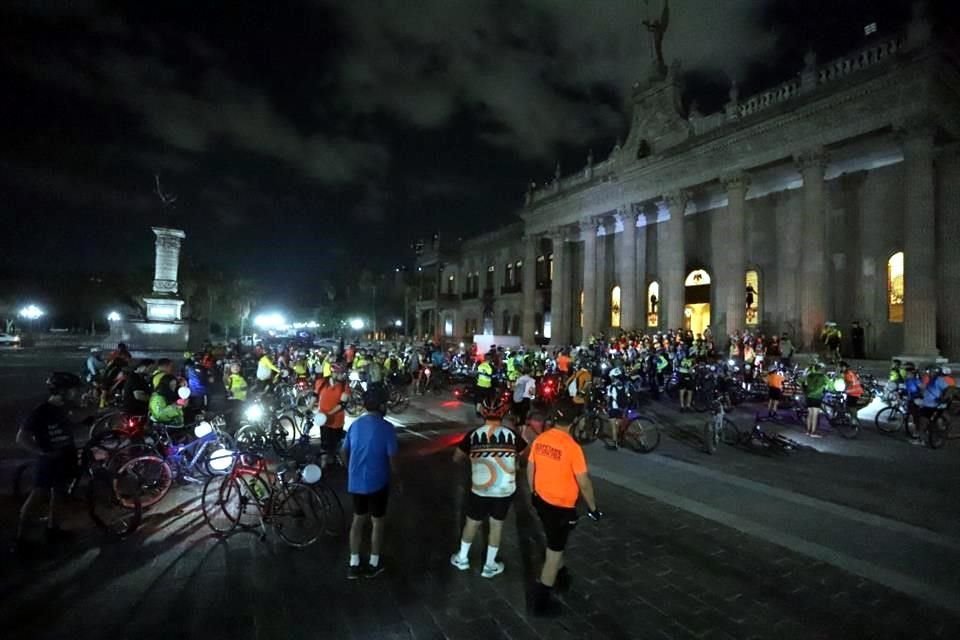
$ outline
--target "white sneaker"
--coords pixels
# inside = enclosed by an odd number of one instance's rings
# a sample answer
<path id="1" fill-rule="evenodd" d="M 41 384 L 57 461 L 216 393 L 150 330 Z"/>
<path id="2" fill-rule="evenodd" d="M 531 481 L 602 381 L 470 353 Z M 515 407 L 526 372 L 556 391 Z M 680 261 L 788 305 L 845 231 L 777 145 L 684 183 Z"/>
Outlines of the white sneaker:
<path id="1" fill-rule="evenodd" d="M 504 572 L 505 566 L 503 562 L 495 561 L 493 565 L 489 565 L 485 564 L 482 570 L 481 576 L 485 578 L 491 578 L 496 576 Z"/>
<path id="2" fill-rule="evenodd" d="M 468 570 L 470 567 L 468 559 L 464 559 L 460 557 L 459 553 L 454 553 L 450 559 L 450 563 L 459 570 L 462 571 Z"/>

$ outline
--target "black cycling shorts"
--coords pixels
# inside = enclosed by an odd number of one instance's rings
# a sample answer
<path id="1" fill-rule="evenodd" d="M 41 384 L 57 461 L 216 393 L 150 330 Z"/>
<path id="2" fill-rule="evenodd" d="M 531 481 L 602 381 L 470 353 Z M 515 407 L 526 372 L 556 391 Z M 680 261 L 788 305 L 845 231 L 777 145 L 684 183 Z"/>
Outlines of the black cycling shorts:
<path id="1" fill-rule="evenodd" d="M 560 507 L 548 503 L 538 496 L 533 495 L 533 504 L 542 522 L 548 549 L 557 552 L 562 552 L 565 548 L 570 533 L 576 524 L 577 514 L 575 508 Z"/>
<path id="2" fill-rule="evenodd" d="M 389 493 L 389 484 L 382 489 L 372 494 L 351 494 L 354 506 L 354 514 L 362 516 L 369 514 L 375 518 L 380 518 L 384 517 L 387 508 Z"/>
<path id="3" fill-rule="evenodd" d="M 782 389 L 773 387 L 770 387 L 768 391 L 769 397 L 770 400 L 774 400 L 778 401 L 782 399 L 783 395 Z"/>
<path id="4" fill-rule="evenodd" d="M 476 521 L 482 521 L 490 518 L 495 520 L 502 521 L 506 519 L 510 507 L 513 501 L 513 496 L 503 497 L 492 497 L 480 496 L 470 491 L 467 498 L 466 511 L 466 516 L 470 519 Z"/>
<path id="5" fill-rule="evenodd" d="M 696 388 L 692 376 L 688 375 L 680 375 L 678 383 L 678 388 L 681 390 L 692 391 Z"/>
<path id="6" fill-rule="evenodd" d="M 62 453 L 54 455 L 41 456 L 36 459 L 33 482 L 36 489 L 64 489 L 72 480 L 76 474 L 77 466 L 76 451 L 69 449 Z"/>

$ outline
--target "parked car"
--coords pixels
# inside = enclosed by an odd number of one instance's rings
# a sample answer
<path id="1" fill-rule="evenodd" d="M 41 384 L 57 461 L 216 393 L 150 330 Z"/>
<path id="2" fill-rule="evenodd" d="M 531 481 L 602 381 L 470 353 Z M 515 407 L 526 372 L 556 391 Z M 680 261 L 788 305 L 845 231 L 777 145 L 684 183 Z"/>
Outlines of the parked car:
<path id="1" fill-rule="evenodd" d="M 0 346 L 12 347 L 16 347 L 20 346 L 21 342 L 20 336 L 4 333 L 0 333 Z"/>

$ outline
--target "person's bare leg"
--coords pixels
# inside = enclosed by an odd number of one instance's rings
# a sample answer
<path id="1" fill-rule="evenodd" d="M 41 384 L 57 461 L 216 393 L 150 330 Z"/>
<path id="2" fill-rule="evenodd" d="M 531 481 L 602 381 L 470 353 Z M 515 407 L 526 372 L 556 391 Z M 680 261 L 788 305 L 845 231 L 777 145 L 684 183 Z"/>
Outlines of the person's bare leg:
<path id="1" fill-rule="evenodd" d="M 462 532 L 461 541 L 465 543 L 472 543 L 475 536 L 482 522 L 467 518 Z"/>
<path id="2" fill-rule="evenodd" d="M 488 546 L 499 548 L 501 542 L 503 522 L 490 517 L 489 522 L 489 528 Z"/>
<path id="3" fill-rule="evenodd" d="M 360 553 L 363 535 L 366 524 L 369 519 L 369 515 L 354 515 L 350 530 L 350 551 L 352 555 L 356 555 Z"/>
<path id="4" fill-rule="evenodd" d="M 563 566 L 563 551 L 554 551 L 547 549 L 543 568 L 542 569 L 540 579 L 541 584 L 551 588 L 554 586 L 558 572 Z"/>
<path id="5" fill-rule="evenodd" d="M 28 495 L 20 509 L 16 532 L 16 537 L 18 540 L 21 538 L 29 516 L 35 505 L 39 499 L 39 495 L 42 490 L 33 489 Z"/>
<path id="6" fill-rule="evenodd" d="M 372 519 L 371 554 L 373 556 L 379 556 L 381 553 L 384 537 L 385 521 L 385 517 L 373 517 Z"/>

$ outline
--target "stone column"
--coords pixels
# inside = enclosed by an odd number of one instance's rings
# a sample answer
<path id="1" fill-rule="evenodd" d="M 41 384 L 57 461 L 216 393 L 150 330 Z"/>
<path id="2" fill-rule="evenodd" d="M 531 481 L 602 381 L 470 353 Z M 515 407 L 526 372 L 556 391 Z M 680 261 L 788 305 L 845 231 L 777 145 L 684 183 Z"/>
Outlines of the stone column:
<path id="1" fill-rule="evenodd" d="M 569 294 L 566 273 L 566 257 L 567 251 L 564 232 L 558 229 L 549 234 L 552 242 L 554 277 L 551 284 L 551 345 L 565 346 L 569 344 L 570 337 L 569 326 L 569 317 L 566 312 L 567 300 Z"/>
<path id="2" fill-rule="evenodd" d="M 904 217 L 904 353 L 913 356 L 938 356 L 936 341 L 937 314 L 934 161 L 934 128 L 925 123 L 909 128 L 901 133 L 904 155 L 904 173 L 906 202 Z"/>
<path id="3" fill-rule="evenodd" d="M 596 222 L 592 218 L 580 224 L 581 237 L 584 243 L 583 272 L 583 317 L 582 340 L 583 344 L 587 344 L 591 335 L 597 333 L 597 297 L 596 293 L 598 277 L 597 248 L 598 242 Z"/>
<path id="4" fill-rule="evenodd" d="M 536 236 L 525 236 L 524 241 L 524 254 L 522 272 L 523 305 L 522 312 L 522 339 L 525 345 L 536 345 L 536 270 L 537 248 L 540 239 Z"/>
<path id="5" fill-rule="evenodd" d="M 644 213 L 639 213 L 636 217 L 634 230 L 635 236 L 635 284 L 634 289 L 636 296 L 635 300 L 634 315 L 630 320 L 633 328 L 644 332 L 647 327 L 647 308 L 648 304 L 647 291 L 647 243 L 648 221 Z"/>
<path id="6" fill-rule="evenodd" d="M 585 300 L 591 297 L 592 290 L 595 303 L 594 332 L 605 331 L 609 328 L 610 320 L 608 311 L 611 287 L 607 281 L 606 262 L 606 254 L 607 236 L 613 231 L 612 221 L 604 217 L 600 217 L 595 220 L 598 235 L 596 239 L 597 244 L 595 269 L 596 273 L 593 290 L 584 285 L 584 296 Z"/>
<path id="7" fill-rule="evenodd" d="M 618 238 L 620 242 L 616 250 L 617 283 L 621 289 L 621 329 L 635 329 L 639 326 L 636 321 L 637 315 L 637 265 L 636 258 L 637 236 L 636 217 L 628 205 L 617 214 L 618 220 L 622 225 L 623 230 Z"/>
<path id="8" fill-rule="evenodd" d="M 795 161 L 803 179 L 803 227 L 800 283 L 800 310 L 801 330 L 805 350 L 817 350 L 819 346 L 819 331 L 827 320 L 826 313 L 828 296 L 826 272 L 826 231 L 824 185 L 824 177 L 827 160 L 825 151 L 820 147 L 795 155 Z"/>
<path id="9" fill-rule="evenodd" d="M 178 275 L 179 255 L 182 241 L 185 237 L 185 231 L 175 229 L 154 227 L 152 230 L 156 236 L 155 245 L 155 277 L 153 283 L 153 292 L 160 294 L 176 294 L 178 290 Z"/>
<path id="10" fill-rule="evenodd" d="M 665 199 L 671 216 L 667 223 L 667 242 L 663 249 L 665 253 L 663 263 L 665 267 L 662 284 L 666 305 L 666 321 L 661 325 L 668 329 L 676 329 L 684 327 L 684 285 L 686 265 L 684 227 L 684 213 L 691 194 L 683 189 L 666 195 Z"/>
<path id="11" fill-rule="evenodd" d="M 746 304 L 745 285 L 747 233 L 745 219 L 745 205 L 746 193 L 749 186 L 749 176 L 741 172 L 722 178 L 728 195 L 728 218 L 727 255 L 720 258 L 726 261 L 726 268 L 720 280 L 721 291 L 726 291 L 726 334 L 731 335 L 736 331 L 742 331 L 745 326 L 745 308 Z"/>

